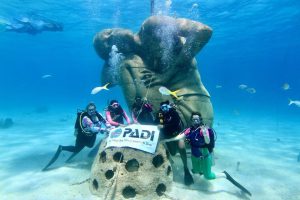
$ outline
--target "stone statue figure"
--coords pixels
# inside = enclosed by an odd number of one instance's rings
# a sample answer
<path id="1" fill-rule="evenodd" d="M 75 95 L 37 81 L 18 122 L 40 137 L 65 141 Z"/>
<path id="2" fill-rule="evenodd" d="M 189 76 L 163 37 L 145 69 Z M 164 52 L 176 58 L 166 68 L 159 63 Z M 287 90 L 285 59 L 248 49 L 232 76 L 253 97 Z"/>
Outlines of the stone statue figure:
<path id="1" fill-rule="evenodd" d="M 94 46 L 98 54 L 105 62 L 102 71 L 101 79 L 103 84 L 108 83 L 112 86 L 116 85 L 120 85 L 130 108 L 133 103 L 136 96 L 146 97 L 148 101 L 152 103 L 154 107 L 154 111 L 158 111 L 160 103 L 167 100 L 175 104 L 185 127 L 189 125 L 191 112 L 196 111 L 201 113 L 203 120 L 207 125 L 212 126 L 213 120 L 213 110 L 209 94 L 201 81 L 195 57 L 208 41 L 212 34 L 212 29 L 202 23 L 182 18 L 174 18 L 166 16 L 152 16 L 145 20 L 139 32 L 135 34 L 129 30 L 125 29 L 106 29 L 96 34 L 94 38 Z M 158 91 L 162 85 L 172 91 L 179 89 L 178 98 L 171 96 L 164 96 Z"/>
<path id="2" fill-rule="evenodd" d="M 210 96 L 201 81 L 195 57 L 197 53 L 201 50 L 211 37 L 212 31 L 209 27 L 198 22 L 181 18 L 176 19 L 168 16 L 150 16 L 143 24 L 140 30 L 137 34 L 133 34 L 130 30 L 122 29 L 106 29 L 97 34 L 94 39 L 94 46 L 98 54 L 105 62 L 102 71 L 101 79 L 103 84 L 110 83 L 111 86 L 120 85 L 124 93 L 127 103 L 130 108 L 136 97 L 144 97 L 153 104 L 154 112 L 158 112 L 160 107 L 160 103 L 168 101 L 175 105 L 180 118 L 183 123 L 183 127 L 189 126 L 190 118 L 192 112 L 200 112 L 205 124 L 212 127 L 213 119 L 213 111 Z M 184 181 L 187 186 L 193 183 L 193 179 L 188 169 L 184 140 L 177 143 L 168 143 L 167 148 L 169 154 L 174 155 L 179 151 L 183 165 L 184 173 Z M 171 91 L 180 90 L 176 95 L 161 95 L 159 88 L 164 87 Z M 169 135 L 161 132 L 163 137 Z M 170 134 L 175 136 L 179 131 Z"/>

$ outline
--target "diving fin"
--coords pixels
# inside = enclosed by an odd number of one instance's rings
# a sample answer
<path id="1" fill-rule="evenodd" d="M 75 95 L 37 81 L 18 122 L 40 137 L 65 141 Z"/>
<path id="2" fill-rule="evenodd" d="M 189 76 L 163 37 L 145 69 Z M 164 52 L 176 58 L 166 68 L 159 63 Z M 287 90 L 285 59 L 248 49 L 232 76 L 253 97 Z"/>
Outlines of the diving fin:
<path id="1" fill-rule="evenodd" d="M 88 153 L 88 157 L 91 158 L 95 157 L 96 156 L 100 146 L 101 142 L 101 141 Z"/>
<path id="2" fill-rule="evenodd" d="M 190 185 L 194 184 L 194 181 L 192 176 L 187 168 L 185 168 L 184 171 L 184 181 L 185 185 L 189 186 Z"/>
<path id="3" fill-rule="evenodd" d="M 224 171 L 222 172 L 226 175 L 226 179 L 230 181 L 231 183 L 240 189 L 247 194 L 251 196 L 253 195 L 244 187 L 239 183 L 232 178 L 226 171 Z"/>
<path id="4" fill-rule="evenodd" d="M 60 154 L 62 150 L 62 146 L 60 144 L 55 154 L 48 164 L 42 169 L 42 171 L 46 171 L 48 167 L 49 167 L 56 161 Z"/>
<path id="5" fill-rule="evenodd" d="M 66 163 L 70 163 L 71 159 L 76 156 L 79 152 L 75 152 L 72 154 L 71 155 L 65 162 Z"/>

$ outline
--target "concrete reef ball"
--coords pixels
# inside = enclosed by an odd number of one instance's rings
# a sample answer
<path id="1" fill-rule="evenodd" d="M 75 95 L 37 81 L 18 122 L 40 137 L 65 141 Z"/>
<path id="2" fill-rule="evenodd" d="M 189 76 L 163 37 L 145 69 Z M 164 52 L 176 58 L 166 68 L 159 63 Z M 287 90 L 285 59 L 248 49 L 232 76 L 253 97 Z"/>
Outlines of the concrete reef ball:
<path id="1" fill-rule="evenodd" d="M 105 141 L 103 141 L 100 147 L 97 155 L 92 166 L 91 178 L 89 183 L 91 192 L 96 195 L 101 199 L 161 199 L 164 197 L 164 193 L 170 190 L 173 178 L 172 168 L 167 157 L 165 148 L 160 144 L 158 145 L 156 153 L 152 154 L 130 148 L 109 148 L 105 149 Z"/>

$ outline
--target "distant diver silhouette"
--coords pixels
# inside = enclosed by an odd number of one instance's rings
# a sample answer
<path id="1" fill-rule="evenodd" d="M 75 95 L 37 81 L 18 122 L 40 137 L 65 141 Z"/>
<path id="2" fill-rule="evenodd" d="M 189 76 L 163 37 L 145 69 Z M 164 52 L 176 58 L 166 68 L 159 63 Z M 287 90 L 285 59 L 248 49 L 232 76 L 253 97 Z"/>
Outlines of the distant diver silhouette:
<path id="1" fill-rule="evenodd" d="M 50 31 L 54 32 L 63 31 L 63 26 L 61 23 L 53 21 L 53 20 L 46 19 L 40 16 L 34 15 L 30 15 L 29 17 L 25 17 L 17 18 L 13 19 L 12 21 L 3 23 L 5 26 L 5 31 L 9 32 L 26 33 L 33 35 L 35 35 L 44 31 Z"/>

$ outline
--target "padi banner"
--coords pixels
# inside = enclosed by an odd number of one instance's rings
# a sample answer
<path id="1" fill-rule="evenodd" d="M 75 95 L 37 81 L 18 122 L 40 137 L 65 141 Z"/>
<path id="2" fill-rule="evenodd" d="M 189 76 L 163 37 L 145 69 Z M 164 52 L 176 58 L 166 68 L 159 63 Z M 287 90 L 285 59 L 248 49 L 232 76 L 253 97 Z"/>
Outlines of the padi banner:
<path id="1" fill-rule="evenodd" d="M 111 147 L 129 147 L 137 149 L 151 153 L 155 153 L 156 148 L 158 141 L 159 135 L 159 131 L 157 127 L 158 126 L 146 125 L 142 125 L 134 124 L 124 127 L 119 127 L 111 130 L 107 139 L 107 143 L 106 148 Z"/>

